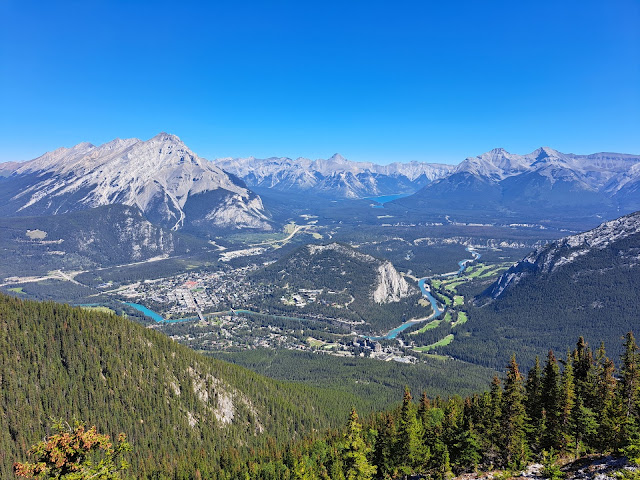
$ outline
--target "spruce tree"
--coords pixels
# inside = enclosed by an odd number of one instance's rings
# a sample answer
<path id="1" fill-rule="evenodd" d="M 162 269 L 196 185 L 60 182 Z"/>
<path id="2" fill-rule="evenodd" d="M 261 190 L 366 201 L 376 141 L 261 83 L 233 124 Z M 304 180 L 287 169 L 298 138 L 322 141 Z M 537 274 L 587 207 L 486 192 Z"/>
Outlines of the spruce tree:
<path id="1" fill-rule="evenodd" d="M 640 356 L 638 352 L 638 347 L 631 331 L 625 335 L 624 350 L 621 360 L 620 379 L 618 383 L 618 395 L 619 401 L 622 407 L 621 413 L 623 414 L 619 420 L 621 427 L 620 436 L 616 444 L 616 448 L 620 449 L 626 447 L 631 437 L 635 437 L 638 432 L 638 403 L 640 388 Z"/>
<path id="2" fill-rule="evenodd" d="M 575 402 L 575 391 L 573 363 L 572 356 L 568 354 L 563 373 L 561 377 L 560 417 L 560 423 L 559 425 L 560 431 L 558 436 L 561 440 L 563 449 L 568 446 L 570 438 L 570 427 L 571 415 Z"/>
<path id="3" fill-rule="evenodd" d="M 502 401 L 502 388 L 500 380 L 497 375 L 493 377 L 490 392 L 490 399 L 489 408 L 487 413 L 486 430 L 487 450 L 487 455 L 492 461 L 498 456 L 500 449 L 501 437 L 501 433 Z"/>
<path id="4" fill-rule="evenodd" d="M 370 464 L 366 456 L 371 450 L 367 445 L 361 435 L 362 427 L 358 420 L 358 416 L 354 408 L 352 409 L 349 418 L 343 451 L 344 473 L 346 480 L 370 480 L 376 472 L 376 467 Z"/>
<path id="5" fill-rule="evenodd" d="M 560 382 L 560 376 L 558 363 L 553 353 L 550 349 L 543 373 L 542 386 L 542 394 L 543 420 L 544 424 L 541 439 L 541 448 L 548 450 L 552 448 L 557 450 L 561 448 L 562 444 L 561 427 L 561 398 L 562 394 Z"/>
<path id="6" fill-rule="evenodd" d="M 395 462 L 395 452 L 394 445 L 396 433 L 396 429 L 393 415 L 387 414 L 381 419 L 375 444 L 374 455 L 374 464 L 377 465 L 379 475 L 384 478 L 386 476 L 391 476 L 394 470 Z"/>
<path id="7" fill-rule="evenodd" d="M 593 354 L 587 343 L 581 335 L 572 354 L 575 382 L 575 389 L 576 397 L 582 398 L 584 405 L 592 409 L 595 402 L 595 382 Z"/>
<path id="8" fill-rule="evenodd" d="M 619 394 L 624 404 L 625 416 L 628 420 L 634 416 L 636 409 L 638 396 L 640 372 L 638 348 L 632 332 L 628 332 L 625 337 L 624 352 L 621 358 L 621 369 L 620 373 L 621 379 L 619 383 Z"/>
<path id="9" fill-rule="evenodd" d="M 543 410 L 542 399 L 542 375 L 539 358 L 540 357 L 536 356 L 534 367 L 530 369 L 527 376 L 525 408 L 526 414 L 526 427 L 528 442 L 531 447 L 536 449 L 539 444 L 542 427 L 542 414 Z"/>
<path id="10" fill-rule="evenodd" d="M 502 414 L 501 418 L 502 438 L 502 445 L 503 449 L 502 456 L 504 465 L 515 468 L 519 468 L 526 462 L 527 456 L 527 449 L 525 437 L 525 424 L 524 390 L 523 379 L 516 361 L 515 355 L 512 355 L 508 368 L 502 400 Z"/>
<path id="11" fill-rule="evenodd" d="M 405 387 L 402 406 L 398 426 L 397 444 L 396 450 L 401 470 L 407 473 L 412 473 L 419 465 L 423 458 L 423 448 L 421 426 L 416 417 L 416 411 L 409 388 Z"/>

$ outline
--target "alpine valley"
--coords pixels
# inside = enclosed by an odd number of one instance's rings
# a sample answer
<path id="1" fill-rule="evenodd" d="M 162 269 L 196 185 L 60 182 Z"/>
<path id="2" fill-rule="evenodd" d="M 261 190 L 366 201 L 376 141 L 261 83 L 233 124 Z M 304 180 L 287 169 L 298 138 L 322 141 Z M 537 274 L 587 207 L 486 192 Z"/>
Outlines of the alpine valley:
<path id="1" fill-rule="evenodd" d="M 639 355 L 633 337 L 640 292 L 640 155 L 611 153 L 565 154 L 544 146 L 524 156 L 496 149 L 453 165 L 421 162 L 379 164 L 349 161 L 337 153 L 328 159 L 252 158 L 205 160 L 174 135 L 161 133 L 148 140 L 117 139 L 100 146 L 83 143 L 49 152 L 31 161 L 0 163 L 0 477 L 10 478 L 13 462 L 44 434 L 48 417 L 77 417 L 112 433 L 127 432 L 134 447 L 134 478 L 371 478 L 374 465 L 379 478 L 444 478 L 480 467 L 522 467 L 526 458 L 548 458 L 547 453 L 630 452 L 640 422 Z M 519 368 L 531 369 L 526 388 Z M 409 392 L 424 393 L 418 407 Z M 496 375 L 508 365 L 504 386 Z M 552 351 L 569 354 L 560 364 Z"/>

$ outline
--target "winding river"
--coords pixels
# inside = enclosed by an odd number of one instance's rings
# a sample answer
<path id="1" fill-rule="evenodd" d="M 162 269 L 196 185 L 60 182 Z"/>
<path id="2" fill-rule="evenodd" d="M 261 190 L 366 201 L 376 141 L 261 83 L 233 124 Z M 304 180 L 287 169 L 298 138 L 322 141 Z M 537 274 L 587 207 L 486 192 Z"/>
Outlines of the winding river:
<path id="1" fill-rule="evenodd" d="M 473 258 L 468 259 L 464 259 L 458 262 L 459 270 L 447 273 L 419 279 L 418 285 L 424 297 L 428 299 L 434 312 L 428 317 L 422 319 L 407 321 L 396 327 L 383 336 L 376 336 L 364 337 L 372 340 L 391 339 L 395 339 L 399 333 L 416 324 L 432 320 L 445 312 L 446 307 L 440 308 L 436 299 L 431 294 L 430 289 L 426 282 L 428 279 L 436 277 L 446 277 L 457 276 L 463 273 L 469 263 L 479 259 L 482 255 L 471 247 L 467 247 L 466 251 L 472 254 Z"/>

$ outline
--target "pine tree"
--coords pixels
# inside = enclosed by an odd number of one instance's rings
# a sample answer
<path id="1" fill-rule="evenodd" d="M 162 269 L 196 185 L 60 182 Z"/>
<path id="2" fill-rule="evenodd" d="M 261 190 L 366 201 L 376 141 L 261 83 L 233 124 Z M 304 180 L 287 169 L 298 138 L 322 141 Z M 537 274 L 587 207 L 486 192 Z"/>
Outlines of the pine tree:
<path id="1" fill-rule="evenodd" d="M 534 367 L 530 369 L 527 376 L 526 389 L 525 411 L 527 415 L 526 420 L 526 426 L 528 442 L 535 449 L 539 445 L 542 428 L 542 415 L 543 411 L 542 398 L 542 377 L 540 364 L 538 355 L 536 357 Z"/>
<path id="2" fill-rule="evenodd" d="M 595 402 L 595 383 L 593 355 L 592 352 L 584 338 L 581 335 L 572 354 L 572 358 L 575 380 L 575 389 L 576 397 L 582 398 L 584 405 L 592 409 Z"/>
<path id="3" fill-rule="evenodd" d="M 623 406 L 616 393 L 617 382 L 614 376 L 615 368 L 613 361 L 607 357 L 604 343 L 601 344 L 596 353 L 596 391 L 594 411 L 599 426 L 595 444 L 599 450 L 603 451 L 616 448 L 621 429 L 620 420 L 623 416 L 622 412 Z"/>
<path id="4" fill-rule="evenodd" d="M 560 376 L 558 363 L 552 351 L 550 349 L 543 373 L 542 386 L 542 395 L 543 417 L 544 426 L 541 437 L 541 447 L 547 450 L 552 449 L 558 450 L 562 447 L 561 424 L 561 398 L 562 394 L 560 382 Z"/>
<path id="5" fill-rule="evenodd" d="M 571 424 L 571 433 L 574 440 L 574 449 L 575 457 L 577 460 L 581 453 L 581 448 L 583 440 L 586 439 L 586 444 L 592 444 L 593 440 L 592 437 L 596 434 L 598 427 L 596 420 L 596 414 L 590 409 L 584 406 L 582 400 L 579 396 L 571 413 L 570 426 Z"/>
<path id="6" fill-rule="evenodd" d="M 493 377 L 490 392 L 490 400 L 486 423 L 486 438 L 488 445 L 486 450 L 488 458 L 493 459 L 499 454 L 500 446 L 502 436 L 501 431 L 502 403 L 502 388 L 500 380 L 497 375 Z"/>
<path id="7" fill-rule="evenodd" d="M 527 459 L 527 451 L 525 437 L 525 424 L 524 390 L 523 379 L 516 361 L 515 355 L 512 355 L 508 368 L 502 400 L 502 415 L 501 419 L 503 455 L 503 461 L 505 465 L 516 468 L 520 468 Z"/>
<path id="8" fill-rule="evenodd" d="M 394 418 L 391 414 L 386 414 L 380 422 L 380 425 L 376 439 L 374 454 L 374 463 L 378 468 L 378 472 L 381 477 L 391 476 L 394 470 L 395 463 L 394 448 L 394 444 L 396 433 Z"/>
<path id="9" fill-rule="evenodd" d="M 624 352 L 621 358 L 622 361 L 620 374 L 621 378 L 619 385 L 619 394 L 625 406 L 625 415 L 629 420 L 635 413 L 637 402 L 639 387 L 640 370 L 638 348 L 632 333 L 628 332 L 625 337 Z"/>
<path id="10" fill-rule="evenodd" d="M 563 373 L 561 377 L 560 417 L 560 421 L 559 428 L 560 428 L 559 437 L 561 440 L 563 449 L 567 447 L 569 442 L 571 414 L 575 403 L 575 390 L 572 355 L 568 354 Z"/>
<path id="11" fill-rule="evenodd" d="M 396 451 L 399 462 L 400 468 L 407 473 L 412 473 L 420 464 L 423 460 L 424 453 L 423 449 L 421 426 L 417 419 L 415 406 L 412 401 L 412 397 L 408 387 L 405 387 L 402 406 L 399 419 Z"/>
<path id="12" fill-rule="evenodd" d="M 618 397 L 622 407 L 622 417 L 619 419 L 621 427 L 620 436 L 617 442 L 616 449 L 624 448 L 628 443 L 630 438 L 638 433 L 638 403 L 640 388 L 640 355 L 632 332 L 628 332 L 625 337 L 624 350 L 621 360 L 620 379 L 618 386 Z"/>
<path id="13" fill-rule="evenodd" d="M 354 408 L 350 414 L 343 450 L 345 480 L 370 480 L 376 472 L 376 467 L 370 464 L 367 458 L 367 454 L 372 450 L 366 444 L 361 434 L 362 427 L 358 420 L 358 416 Z"/>

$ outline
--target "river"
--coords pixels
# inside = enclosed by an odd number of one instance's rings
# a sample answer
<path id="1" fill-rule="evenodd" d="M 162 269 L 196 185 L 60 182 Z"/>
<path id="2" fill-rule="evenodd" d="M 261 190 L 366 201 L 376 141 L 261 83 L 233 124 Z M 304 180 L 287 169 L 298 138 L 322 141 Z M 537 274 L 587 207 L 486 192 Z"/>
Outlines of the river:
<path id="1" fill-rule="evenodd" d="M 459 270 L 454 272 L 422 278 L 418 280 L 418 285 L 424 297 L 428 298 L 433 310 L 433 314 L 426 318 L 417 320 L 413 320 L 405 322 L 391 330 L 385 336 L 376 336 L 364 337 L 368 339 L 375 340 L 387 339 L 385 340 L 395 339 L 399 333 L 416 324 L 428 321 L 434 319 L 446 311 L 446 306 L 441 310 L 438 305 L 437 301 L 431 294 L 429 288 L 425 284 L 428 279 L 436 277 L 442 277 L 457 276 L 464 272 L 469 262 L 477 260 L 481 257 L 480 253 L 476 251 L 471 247 L 467 247 L 466 251 L 472 254 L 474 258 L 468 259 L 464 259 L 458 262 Z"/>

